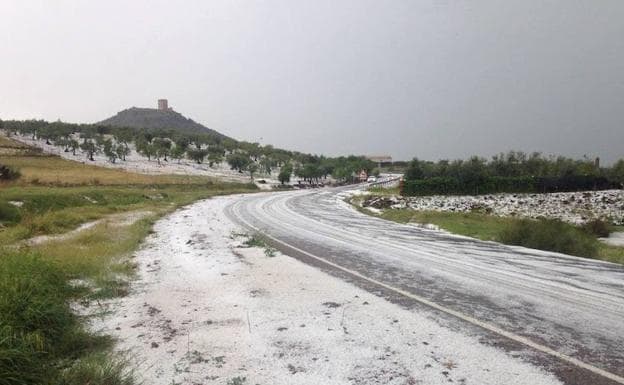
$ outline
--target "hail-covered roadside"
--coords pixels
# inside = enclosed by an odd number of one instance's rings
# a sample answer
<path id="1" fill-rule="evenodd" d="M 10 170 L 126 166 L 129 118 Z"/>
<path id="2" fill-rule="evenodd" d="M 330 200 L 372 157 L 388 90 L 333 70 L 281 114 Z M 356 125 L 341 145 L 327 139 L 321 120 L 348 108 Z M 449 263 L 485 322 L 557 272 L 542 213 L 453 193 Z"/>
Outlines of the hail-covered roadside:
<path id="1" fill-rule="evenodd" d="M 227 208 L 229 216 L 242 224 L 270 235 L 278 245 L 304 261 L 327 266 L 326 271 L 341 277 L 350 278 L 355 283 L 372 291 L 382 290 L 387 298 L 396 303 L 415 302 L 440 311 L 491 333 L 485 333 L 484 340 L 491 341 L 498 335 L 519 343 L 539 355 L 531 357 L 531 361 L 549 368 L 569 384 L 605 384 L 624 383 L 624 290 L 624 269 L 621 265 L 549 252 L 503 245 L 387 221 L 360 213 L 343 200 L 352 193 L 343 189 L 323 190 L 254 195 L 235 202 Z"/>
<path id="2" fill-rule="evenodd" d="M 503 217 L 552 218 L 575 224 L 581 224 L 596 219 L 600 219 L 618 225 L 624 225 L 624 190 L 604 190 L 600 191 L 566 192 L 558 193 L 536 194 L 505 193 L 468 196 L 438 195 L 418 197 L 382 196 L 370 195 L 361 201 L 362 206 L 374 210 L 394 208 L 408 208 L 421 211 L 458 212 L 482 212 Z"/>
<path id="3" fill-rule="evenodd" d="M 229 384 L 488 384 L 559 384 L 553 375 L 499 348 L 481 343 L 479 335 L 439 322 L 434 313 L 421 309 L 405 308 L 278 252 L 261 247 L 245 247 L 244 243 L 249 237 L 224 214 L 223 208 L 245 198 L 232 196 L 211 199 L 194 204 L 159 221 L 142 249 L 134 256 L 140 271 L 130 295 L 110 305 L 112 313 L 92 326 L 118 338 L 117 350 L 126 351 L 140 377 L 148 384 L 196 383 Z"/>

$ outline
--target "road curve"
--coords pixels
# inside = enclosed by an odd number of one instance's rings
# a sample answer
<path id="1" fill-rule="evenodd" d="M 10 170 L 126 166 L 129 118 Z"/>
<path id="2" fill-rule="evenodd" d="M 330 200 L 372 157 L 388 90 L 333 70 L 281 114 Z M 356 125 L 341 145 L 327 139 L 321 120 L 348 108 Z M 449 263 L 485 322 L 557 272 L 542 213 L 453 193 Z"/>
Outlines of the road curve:
<path id="1" fill-rule="evenodd" d="M 397 297 L 409 297 L 450 315 L 454 322 L 468 321 L 477 327 L 484 326 L 487 332 L 509 337 L 528 350 L 536 348 L 555 360 L 546 367 L 554 370 L 565 383 L 624 383 L 624 267 L 615 264 L 522 248 L 501 245 L 390 222 L 359 213 L 344 202 L 345 188 L 248 195 L 226 207 L 226 212 L 232 219 L 249 228 L 260 231 L 283 245 L 328 262 L 330 267 L 353 273 L 353 277 L 366 279 L 381 287 L 393 289 Z M 580 367 L 584 374 L 565 375 L 570 366 Z M 516 345 L 509 350 L 522 349 Z"/>

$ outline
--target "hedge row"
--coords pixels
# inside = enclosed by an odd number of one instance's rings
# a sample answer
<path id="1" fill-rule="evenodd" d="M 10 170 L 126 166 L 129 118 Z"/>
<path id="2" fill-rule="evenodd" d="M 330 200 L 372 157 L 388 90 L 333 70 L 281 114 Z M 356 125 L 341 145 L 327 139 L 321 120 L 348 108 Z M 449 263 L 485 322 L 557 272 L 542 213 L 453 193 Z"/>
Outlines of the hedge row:
<path id="1" fill-rule="evenodd" d="M 613 189 L 622 188 L 620 184 L 603 177 L 589 176 L 568 176 L 566 177 L 484 177 L 466 180 L 462 180 L 458 178 L 436 177 L 424 179 L 404 181 L 402 188 L 402 195 L 411 196 L 438 195 L 472 195 L 502 193 L 540 193 L 563 192 Z"/>

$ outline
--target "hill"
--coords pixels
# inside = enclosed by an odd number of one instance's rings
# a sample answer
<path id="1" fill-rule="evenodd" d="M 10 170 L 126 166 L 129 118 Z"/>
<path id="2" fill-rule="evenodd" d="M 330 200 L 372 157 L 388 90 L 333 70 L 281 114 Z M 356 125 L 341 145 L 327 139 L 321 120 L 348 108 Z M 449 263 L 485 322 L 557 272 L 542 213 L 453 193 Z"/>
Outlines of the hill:
<path id="1" fill-rule="evenodd" d="M 224 139 L 229 137 L 214 130 L 204 126 L 194 121 L 171 109 L 163 110 L 164 109 L 141 108 L 133 107 L 119 112 L 114 116 L 97 123 L 98 124 L 117 127 L 127 127 L 153 129 L 173 129 L 186 134 L 210 134 Z"/>

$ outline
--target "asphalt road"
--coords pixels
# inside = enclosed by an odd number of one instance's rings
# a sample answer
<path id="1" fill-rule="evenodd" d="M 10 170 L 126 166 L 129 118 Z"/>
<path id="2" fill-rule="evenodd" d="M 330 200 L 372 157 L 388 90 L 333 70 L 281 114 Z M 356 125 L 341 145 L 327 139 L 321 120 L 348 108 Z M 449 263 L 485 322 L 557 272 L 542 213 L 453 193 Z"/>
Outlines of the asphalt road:
<path id="1" fill-rule="evenodd" d="M 226 208 L 226 213 L 234 220 L 252 230 L 267 235 L 272 244 L 292 255 L 385 296 L 395 302 L 433 312 L 434 316 L 451 327 L 465 328 L 470 333 L 483 333 L 483 342 L 497 344 L 514 354 L 522 355 L 552 371 L 567 384 L 609 384 L 624 383 L 624 267 L 614 264 L 480 241 L 386 221 L 360 213 L 344 202 L 345 189 L 323 189 L 265 194 L 254 194 L 243 197 Z"/>

